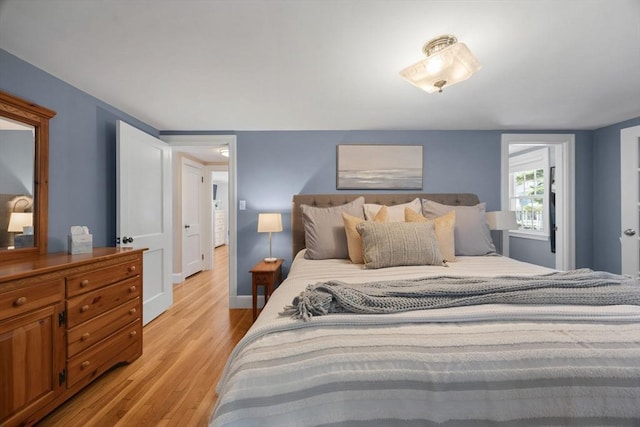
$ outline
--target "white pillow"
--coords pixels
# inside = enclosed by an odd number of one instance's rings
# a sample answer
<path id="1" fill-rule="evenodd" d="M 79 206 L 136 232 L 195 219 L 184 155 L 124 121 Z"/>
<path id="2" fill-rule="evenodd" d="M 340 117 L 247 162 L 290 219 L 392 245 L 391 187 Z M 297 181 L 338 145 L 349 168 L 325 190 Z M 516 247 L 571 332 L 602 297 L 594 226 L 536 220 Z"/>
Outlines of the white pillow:
<path id="1" fill-rule="evenodd" d="M 387 222 L 405 222 L 404 208 L 408 208 L 418 213 L 422 211 L 421 199 L 417 198 L 412 201 L 407 203 L 391 206 L 387 206 L 388 216 Z M 370 204 L 364 203 L 364 211 L 365 219 L 371 221 L 375 218 L 378 212 L 384 205 L 376 204 Z"/>

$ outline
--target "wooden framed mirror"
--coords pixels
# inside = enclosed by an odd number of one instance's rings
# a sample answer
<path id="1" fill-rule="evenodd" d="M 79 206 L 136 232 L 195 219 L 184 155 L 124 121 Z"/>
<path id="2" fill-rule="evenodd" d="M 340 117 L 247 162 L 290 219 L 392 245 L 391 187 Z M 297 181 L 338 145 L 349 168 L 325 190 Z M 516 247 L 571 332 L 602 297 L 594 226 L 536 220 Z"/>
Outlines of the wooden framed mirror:
<path id="1" fill-rule="evenodd" d="M 49 149 L 49 120 L 55 116 L 56 112 L 0 91 L 0 262 L 32 258 L 38 255 L 47 253 L 48 223 L 48 171 Z"/>

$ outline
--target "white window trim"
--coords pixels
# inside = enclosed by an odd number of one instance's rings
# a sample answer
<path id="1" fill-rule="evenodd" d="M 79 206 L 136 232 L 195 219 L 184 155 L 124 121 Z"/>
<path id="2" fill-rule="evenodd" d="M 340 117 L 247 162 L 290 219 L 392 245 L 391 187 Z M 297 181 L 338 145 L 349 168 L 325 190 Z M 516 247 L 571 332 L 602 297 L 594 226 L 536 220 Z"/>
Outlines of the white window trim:
<path id="1" fill-rule="evenodd" d="M 550 167 L 549 160 L 549 148 L 545 146 L 535 150 L 515 154 L 509 157 L 509 174 L 534 169 L 543 169 L 544 173 L 543 214 L 544 218 L 543 225 L 543 230 L 539 231 L 529 230 L 512 230 L 508 232 L 510 236 L 536 240 L 547 241 L 550 235 L 549 218 L 549 171 Z M 511 198 L 510 189 L 509 190 L 509 199 Z"/>
<path id="2" fill-rule="evenodd" d="M 559 191 L 557 191 L 556 218 L 560 227 L 556 235 L 556 269 L 563 270 L 569 270 L 574 269 L 576 264 L 575 232 L 575 134 L 568 133 L 564 134 L 501 134 L 501 210 L 508 210 L 508 164 L 509 144 L 535 144 L 544 145 L 554 148 L 556 167 L 556 181 Z M 509 256 L 509 233 L 503 233 L 503 254 Z"/>

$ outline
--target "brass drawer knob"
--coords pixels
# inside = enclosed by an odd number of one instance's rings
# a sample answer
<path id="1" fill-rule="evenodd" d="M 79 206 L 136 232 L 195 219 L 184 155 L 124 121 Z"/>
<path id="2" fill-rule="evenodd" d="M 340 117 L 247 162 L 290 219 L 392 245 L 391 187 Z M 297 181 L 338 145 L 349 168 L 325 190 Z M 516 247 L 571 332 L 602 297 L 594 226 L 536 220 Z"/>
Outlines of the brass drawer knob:
<path id="1" fill-rule="evenodd" d="M 129 336 L 133 338 L 134 337 L 138 334 L 137 333 L 136 331 L 131 331 L 129 335 Z"/>
<path id="2" fill-rule="evenodd" d="M 129 265 L 128 270 L 130 272 L 135 272 L 136 270 L 136 266 L 132 266 L 134 265 L 130 266 Z"/>
<path id="3" fill-rule="evenodd" d="M 90 361 L 84 361 L 80 366 L 81 369 L 85 369 L 86 368 L 90 365 Z"/>
<path id="4" fill-rule="evenodd" d="M 89 305 L 85 305 L 81 307 L 80 310 L 83 313 L 89 310 L 90 308 L 90 306 Z"/>
<path id="5" fill-rule="evenodd" d="M 80 341 L 85 341 L 89 338 L 90 334 L 90 333 L 87 332 L 82 335 L 80 339 L 82 340 Z"/>
<path id="6" fill-rule="evenodd" d="M 129 288 L 129 292 L 132 293 L 136 291 L 136 286 L 132 286 Z"/>
<path id="7" fill-rule="evenodd" d="M 137 312 L 136 308 L 133 308 L 129 310 L 129 314 L 133 315 L 134 314 Z"/>
<path id="8" fill-rule="evenodd" d="M 17 307 L 24 305 L 27 301 L 27 298 L 23 296 L 16 299 L 13 304 L 16 308 Z"/>
<path id="9" fill-rule="evenodd" d="M 89 282 L 89 280 L 87 279 L 85 279 L 80 282 L 80 287 L 84 288 L 84 287 L 88 286 Z"/>

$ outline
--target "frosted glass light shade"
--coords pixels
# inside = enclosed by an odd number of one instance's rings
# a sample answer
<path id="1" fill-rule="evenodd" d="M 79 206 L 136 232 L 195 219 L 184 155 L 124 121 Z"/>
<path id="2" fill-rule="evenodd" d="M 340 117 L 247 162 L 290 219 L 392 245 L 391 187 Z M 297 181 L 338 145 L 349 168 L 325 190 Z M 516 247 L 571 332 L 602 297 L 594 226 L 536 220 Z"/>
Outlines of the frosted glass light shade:
<path id="1" fill-rule="evenodd" d="M 487 212 L 487 221 L 491 230 L 507 230 L 518 229 L 518 225 L 516 220 L 516 216 L 514 211 L 497 211 L 493 212 Z"/>
<path id="2" fill-rule="evenodd" d="M 283 230 L 282 226 L 281 213 L 260 213 L 258 219 L 258 232 L 280 232 Z"/>
<path id="3" fill-rule="evenodd" d="M 429 54 L 426 58 L 400 71 L 400 75 L 410 83 L 423 90 L 429 93 L 441 91 L 443 87 L 447 87 L 467 79 L 482 67 L 478 60 L 464 43 L 454 42 L 454 43 Z M 427 51 L 427 44 L 423 50 Z"/>
<path id="4" fill-rule="evenodd" d="M 29 212 L 12 212 L 10 218 L 7 232 L 17 232 L 22 233 L 25 227 L 33 227 L 33 213 Z"/>

